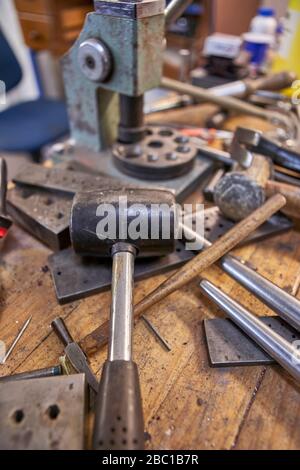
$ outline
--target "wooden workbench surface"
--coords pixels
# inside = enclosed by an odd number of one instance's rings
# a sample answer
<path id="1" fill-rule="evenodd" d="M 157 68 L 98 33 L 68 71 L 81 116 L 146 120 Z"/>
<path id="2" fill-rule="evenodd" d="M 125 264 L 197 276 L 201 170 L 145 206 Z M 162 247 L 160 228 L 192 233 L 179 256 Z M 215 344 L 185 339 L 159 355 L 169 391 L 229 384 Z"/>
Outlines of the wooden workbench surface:
<path id="1" fill-rule="evenodd" d="M 157 326 L 172 348 L 172 352 L 166 353 L 139 320 L 134 331 L 134 356 L 140 370 L 148 449 L 300 449 L 300 387 L 278 366 L 213 369 L 209 366 L 202 324 L 203 319 L 224 315 L 199 293 L 198 280 L 176 293 L 148 312 L 149 319 Z M 15 225 L 0 259 L 0 339 L 9 345 L 23 322 L 32 314 L 31 324 L 6 364 L 0 367 L 0 376 L 55 365 L 64 348 L 50 328 L 50 323 L 57 316 L 63 316 L 75 340 L 81 339 L 109 315 L 110 296 L 109 292 L 63 306 L 58 305 L 47 263 L 50 251 Z M 252 263 L 260 273 L 290 293 L 295 292 L 299 283 L 300 271 L 300 234 L 294 230 L 283 235 L 236 250 L 235 253 Z M 215 266 L 202 274 L 258 315 L 267 315 L 273 313 Z M 163 281 L 166 276 L 161 275 L 136 284 L 135 301 L 140 299 Z M 106 354 L 105 348 L 90 358 L 92 367 L 98 377 Z"/>

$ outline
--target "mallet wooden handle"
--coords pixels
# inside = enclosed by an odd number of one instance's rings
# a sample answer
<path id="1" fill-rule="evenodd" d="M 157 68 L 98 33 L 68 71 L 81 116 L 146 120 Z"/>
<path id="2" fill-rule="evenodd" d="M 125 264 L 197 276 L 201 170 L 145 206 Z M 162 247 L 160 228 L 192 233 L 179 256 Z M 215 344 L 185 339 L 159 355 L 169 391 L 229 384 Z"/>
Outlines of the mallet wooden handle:
<path id="1" fill-rule="evenodd" d="M 185 285 L 218 260 L 237 245 L 285 205 L 286 201 L 284 197 L 280 194 L 276 194 L 270 198 L 267 202 L 245 219 L 239 223 L 227 232 L 210 247 L 199 254 L 170 277 L 161 285 L 135 306 L 134 312 L 137 317 L 161 300 Z M 109 328 L 109 323 L 105 322 L 80 342 L 80 346 L 84 349 L 87 354 L 91 354 L 99 348 L 107 343 Z"/>
<path id="2" fill-rule="evenodd" d="M 267 196 L 269 197 L 277 193 L 281 194 L 285 197 L 286 201 L 286 205 L 283 210 L 284 213 L 292 217 L 300 219 L 300 188 L 292 185 L 271 180 L 268 180 L 265 186 L 265 191 Z"/>

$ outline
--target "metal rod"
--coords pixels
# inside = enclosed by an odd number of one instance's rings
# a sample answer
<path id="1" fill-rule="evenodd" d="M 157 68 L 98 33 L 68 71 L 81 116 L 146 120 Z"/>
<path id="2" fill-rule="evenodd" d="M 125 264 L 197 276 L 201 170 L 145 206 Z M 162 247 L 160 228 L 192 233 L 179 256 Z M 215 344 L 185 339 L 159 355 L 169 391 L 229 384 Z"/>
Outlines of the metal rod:
<path id="1" fill-rule="evenodd" d="M 141 317 L 144 322 L 149 329 L 154 335 L 162 346 L 168 353 L 169 351 L 170 353 L 171 349 L 169 345 L 166 341 L 161 335 L 157 328 L 152 324 L 148 318 L 143 315 Z"/>
<path id="2" fill-rule="evenodd" d="M 1 158 L 0 159 L 0 215 L 6 215 L 7 211 L 6 210 L 6 204 L 7 184 L 7 165 L 5 159 Z"/>
<path id="3" fill-rule="evenodd" d="M 220 267 L 229 275 L 273 310 L 282 318 L 294 327 L 298 331 L 300 331 L 300 301 L 271 282 L 258 273 L 248 267 L 237 259 L 230 255 L 226 255 L 219 262 Z M 199 243 L 203 245 L 203 249 L 208 248 L 213 244 L 185 225 L 181 225 L 182 230 L 191 238 L 193 237 Z"/>
<path id="4" fill-rule="evenodd" d="M 6 361 L 9 357 L 22 336 L 29 325 L 30 321 L 31 323 L 32 316 L 30 316 L 24 324 L 7 352 L 2 362 L 2 364 L 5 364 Z"/>
<path id="5" fill-rule="evenodd" d="M 226 273 L 233 277 L 238 282 L 245 287 L 265 304 L 277 313 L 282 318 L 286 321 L 298 331 L 300 331 L 300 304 L 299 300 L 291 295 L 251 269 L 247 266 L 241 263 L 235 258 L 231 256 L 225 256 L 220 262 L 220 264 Z"/>
<path id="6" fill-rule="evenodd" d="M 191 4 L 193 0 L 172 0 L 167 6 L 165 10 L 165 19 L 166 25 L 168 25 L 174 22 L 180 17 L 187 7 Z"/>
<path id="7" fill-rule="evenodd" d="M 260 346 L 298 381 L 300 381 L 300 362 L 296 347 L 292 344 L 276 333 L 249 311 L 231 298 L 207 280 L 203 280 L 200 284 L 202 291 L 222 309 L 235 324 L 236 324 L 250 337 Z"/>
<path id="8" fill-rule="evenodd" d="M 132 359 L 132 340 L 133 318 L 133 299 L 134 271 L 134 261 L 135 257 L 132 252 L 117 252 L 113 255 L 112 278 L 112 298 L 110 324 L 110 337 L 108 358 L 109 362 L 118 360 L 129 361 Z"/>
<path id="9" fill-rule="evenodd" d="M 285 116 L 278 112 L 265 110 L 254 105 L 248 103 L 237 98 L 226 96 L 217 96 L 208 90 L 175 80 L 164 76 L 161 81 L 161 86 L 165 88 L 170 89 L 182 94 L 188 94 L 205 102 L 209 102 L 230 110 L 264 119 L 272 123 L 276 121 L 282 125 L 285 129 L 289 129 L 291 126 L 290 120 Z"/>

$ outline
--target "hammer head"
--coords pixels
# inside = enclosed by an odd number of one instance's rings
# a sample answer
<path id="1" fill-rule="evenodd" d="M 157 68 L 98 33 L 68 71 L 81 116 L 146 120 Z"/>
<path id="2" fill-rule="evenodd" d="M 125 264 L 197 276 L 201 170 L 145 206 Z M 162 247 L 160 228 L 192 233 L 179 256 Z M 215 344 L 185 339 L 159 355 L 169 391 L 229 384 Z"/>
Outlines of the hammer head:
<path id="1" fill-rule="evenodd" d="M 136 248 L 138 256 L 148 257 L 165 255 L 174 252 L 178 220 L 177 213 L 177 207 L 174 195 L 170 191 L 143 189 L 93 191 L 77 193 L 74 199 L 71 215 L 71 221 L 70 228 L 72 243 L 75 252 L 84 256 L 98 256 L 102 257 L 111 256 L 112 247 L 119 242 L 131 244 Z"/>
<path id="2" fill-rule="evenodd" d="M 252 213 L 256 209 L 262 205 L 265 201 L 265 194 L 263 189 L 257 182 L 241 172 L 232 172 L 225 175 L 217 184 L 214 191 L 214 201 L 224 215 L 234 221 L 240 221 Z"/>

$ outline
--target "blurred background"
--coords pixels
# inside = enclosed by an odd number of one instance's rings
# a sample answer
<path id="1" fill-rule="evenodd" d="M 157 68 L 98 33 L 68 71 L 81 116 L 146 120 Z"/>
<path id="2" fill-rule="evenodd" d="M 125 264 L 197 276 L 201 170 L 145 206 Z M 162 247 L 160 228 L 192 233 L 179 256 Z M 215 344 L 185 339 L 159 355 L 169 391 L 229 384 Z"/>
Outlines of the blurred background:
<path id="1" fill-rule="evenodd" d="M 0 110 L 0 152 L 7 156 L 10 177 L 22 160 L 32 158 L 39 161 L 44 147 L 68 134 L 68 127 L 63 109 L 64 89 L 60 68 L 60 57 L 70 48 L 80 32 L 87 13 L 93 9 L 93 0 L 1 0 L 0 5 L 0 30 L 6 45 L 0 44 L 0 81 L 6 77 L 4 48 L 10 47 L 20 68 L 18 77 L 6 92 L 5 104 L 1 99 Z M 208 87 L 210 85 L 203 81 L 203 67 L 220 67 L 210 58 L 209 43 L 205 45 L 207 38 L 216 33 L 226 34 L 233 41 L 249 31 L 251 22 L 261 7 L 271 8 L 277 25 L 276 47 L 272 48 L 274 55 L 279 48 L 280 36 L 284 34 L 284 20 L 289 4 L 289 0 L 247 0 L 242 2 L 238 0 L 195 0 L 178 20 L 170 26 L 167 35 L 167 45 L 165 55 L 164 75 Z M 20 113 L 29 115 L 33 110 L 26 108 L 17 108 L 14 115 L 5 116 L 5 111 L 18 104 L 42 98 L 35 118 L 39 121 L 42 114 L 41 106 L 48 100 L 60 107 L 50 110 L 58 115 L 58 128 L 38 142 L 28 142 L 29 139 L 15 131 L 10 135 L 9 125 L 16 119 L 20 121 Z M 146 101 L 146 108 L 150 109 L 159 94 L 151 93 Z M 32 129 L 32 133 L 39 131 L 43 135 L 42 122 Z M 17 73 L 7 61 L 11 74 Z M 15 141 L 19 139 L 25 141 L 18 146 Z M 258 73 L 252 67 L 247 73 Z M 8 137 L 14 141 L 13 145 L 8 141 Z M 239 78 L 240 67 L 237 76 L 229 79 Z M 293 5 L 298 1 L 292 0 Z"/>

